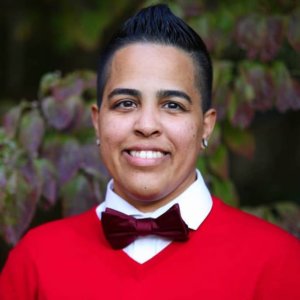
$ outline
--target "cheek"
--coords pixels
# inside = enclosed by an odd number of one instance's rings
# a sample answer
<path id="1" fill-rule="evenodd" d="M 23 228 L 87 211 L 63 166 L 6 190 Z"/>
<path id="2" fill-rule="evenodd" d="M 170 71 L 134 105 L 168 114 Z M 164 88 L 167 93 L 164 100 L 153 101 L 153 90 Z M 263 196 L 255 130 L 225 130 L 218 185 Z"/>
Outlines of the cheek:
<path id="1" fill-rule="evenodd" d="M 173 137 L 176 141 L 177 145 L 184 149 L 184 151 L 190 151 L 193 149 L 197 148 L 201 141 L 201 132 L 200 125 L 196 123 L 187 121 L 183 122 L 174 128 L 172 129 Z"/>
<path id="2" fill-rule="evenodd" d="M 119 150 L 119 146 L 127 140 L 129 135 L 132 130 L 132 125 L 129 118 L 120 118 L 117 116 L 113 116 L 106 114 L 101 123 L 100 124 L 100 129 L 99 136 L 101 140 L 101 145 L 104 151 L 108 151 Z"/>
<path id="3" fill-rule="evenodd" d="M 114 139 L 120 134 L 120 130 L 122 127 L 123 126 L 118 126 L 118 122 L 113 118 L 108 116 L 105 114 L 104 113 L 102 119 L 101 117 L 100 126 L 100 135 L 101 141 L 102 143 L 107 142 L 113 142 Z"/>

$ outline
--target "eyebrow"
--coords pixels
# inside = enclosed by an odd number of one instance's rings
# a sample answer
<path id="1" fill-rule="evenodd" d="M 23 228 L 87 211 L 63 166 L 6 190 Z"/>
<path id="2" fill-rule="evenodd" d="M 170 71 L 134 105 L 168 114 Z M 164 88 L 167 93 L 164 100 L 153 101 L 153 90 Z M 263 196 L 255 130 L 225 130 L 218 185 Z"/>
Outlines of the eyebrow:
<path id="1" fill-rule="evenodd" d="M 112 90 L 108 96 L 108 99 L 110 99 L 115 96 L 118 95 L 127 95 L 137 97 L 141 97 L 141 92 L 135 89 L 125 88 L 117 88 L 113 90 Z"/>
<path id="2" fill-rule="evenodd" d="M 192 103 L 190 96 L 185 93 L 185 92 L 177 90 L 160 90 L 159 92 L 158 90 L 157 97 L 159 98 L 176 97 L 182 98 L 186 100 L 190 103 Z"/>
<path id="3" fill-rule="evenodd" d="M 157 98 L 161 98 L 176 97 L 182 98 L 186 100 L 190 103 L 192 103 L 190 96 L 185 93 L 185 92 L 177 90 L 159 90 L 156 95 L 157 95 Z M 110 99 L 115 96 L 118 95 L 127 95 L 137 97 L 141 97 L 141 93 L 139 90 L 127 88 L 116 88 L 110 92 L 108 96 L 108 99 Z"/>

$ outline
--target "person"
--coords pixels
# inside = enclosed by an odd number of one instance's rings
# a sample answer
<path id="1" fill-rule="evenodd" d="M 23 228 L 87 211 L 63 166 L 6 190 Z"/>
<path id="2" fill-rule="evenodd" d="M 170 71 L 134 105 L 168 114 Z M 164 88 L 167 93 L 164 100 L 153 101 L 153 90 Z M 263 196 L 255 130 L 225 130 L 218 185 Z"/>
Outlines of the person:
<path id="1" fill-rule="evenodd" d="M 112 179 L 108 184 L 104 202 L 96 208 L 79 215 L 47 224 L 31 230 L 11 252 L 0 279 L 0 299 L 145 299 L 228 299 L 232 300 L 263 299 L 277 300 L 300 299 L 300 290 L 298 283 L 300 272 L 300 244 L 298 240 L 277 227 L 229 206 L 210 194 L 199 171 L 195 169 L 197 157 L 206 148 L 216 120 L 216 112 L 211 106 L 212 68 L 209 55 L 200 37 L 165 5 L 157 5 L 143 9 L 124 23 L 101 54 L 98 72 L 98 104 L 92 107 L 92 117 L 100 153 Z"/>

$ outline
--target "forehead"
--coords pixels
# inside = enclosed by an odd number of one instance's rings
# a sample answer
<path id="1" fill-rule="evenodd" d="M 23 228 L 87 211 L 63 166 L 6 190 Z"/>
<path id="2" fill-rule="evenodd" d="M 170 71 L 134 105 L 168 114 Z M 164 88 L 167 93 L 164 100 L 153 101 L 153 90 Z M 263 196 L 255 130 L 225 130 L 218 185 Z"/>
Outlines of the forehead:
<path id="1" fill-rule="evenodd" d="M 131 44 L 120 49 L 115 53 L 111 61 L 109 71 L 107 83 L 105 89 L 113 88 L 114 85 L 125 85 L 126 87 L 130 87 L 130 85 L 139 85 L 140 87 L 144 87 L 152 85 L 152 88 L 172 88 L 176 87 L 181 89 L 196 90 L 195 69 L 193 59 L 187 52 L 172 46 L 149 43 L 138 43 L 134 44 Z M 136 88 L 136 86 L 131 87 Z"/>

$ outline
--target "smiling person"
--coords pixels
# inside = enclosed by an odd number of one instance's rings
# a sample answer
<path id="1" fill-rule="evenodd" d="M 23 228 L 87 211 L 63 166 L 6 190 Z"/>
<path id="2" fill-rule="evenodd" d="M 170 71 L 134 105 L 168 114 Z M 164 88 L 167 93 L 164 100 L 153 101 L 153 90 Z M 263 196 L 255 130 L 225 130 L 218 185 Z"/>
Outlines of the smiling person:
<path id="1" fill-rule="evenodd" d="M 195 169 L 197 157 L 206 148 L 216 120 L 216 112 L 211 107 L 212 69 L 209 55 L 200 37 L 163 4 L 144 9 L 128 20 L 114 36 L 102 54 L 98 71 L 98 103 L 92 107 L 92 117 L 96 133 L 100 154 L 112 178 L 107 187 L 105 201 L 96 208 L 77 216 L 47 224 L 30 231 L 11 253 L 0 280 L 0 298 L 4 300 L 11 299 L 220 299 L 240 300 L 255 299 L 300 299 L 298 283 L 300 272 L 300 242 L 277 227 L 228 206 L 210 194 L 199 171 Z"/>

